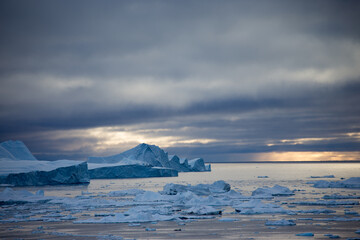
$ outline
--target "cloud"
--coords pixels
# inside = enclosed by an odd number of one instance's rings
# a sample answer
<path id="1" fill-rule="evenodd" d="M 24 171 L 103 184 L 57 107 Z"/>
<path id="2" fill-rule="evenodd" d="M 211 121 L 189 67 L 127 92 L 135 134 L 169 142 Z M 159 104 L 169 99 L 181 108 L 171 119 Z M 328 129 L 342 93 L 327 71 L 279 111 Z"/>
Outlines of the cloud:
<path id="1" fill-rule="evenodd" d="M 86 155 L 105 153 L 104 144 L 111 153 L 142 141 L 150 141 L 184 153 L 222 154 L 282 151 L 331 151 L 355 151 L 358 147 L 358 139 L 344 136 L 348 133 L 359 133 L 360 110 L 358 106 L 360 86 L 360 32 L 357 26 L 360 4 L 356 1 L 259 1 L 255 3 L 244 1 L 150 1 L 109 1 L 102 3 L 95 1 L 66 2 L 62 1 L 1 1 L 0 6 L 0 22 L 4 23 L 0 31 L 0 140 L 16 138 L 25 140 L 41 156 L 48 159 L 63 155 L 83 159 Z M 91 135 L 91 131 L 101 131 L 108 138 L 107 145 L 103 137 Z M 297 139 L 323 139 L 294 145 Z M 283 144 L 282 140 L 289 140 L 288 144 Z"/>

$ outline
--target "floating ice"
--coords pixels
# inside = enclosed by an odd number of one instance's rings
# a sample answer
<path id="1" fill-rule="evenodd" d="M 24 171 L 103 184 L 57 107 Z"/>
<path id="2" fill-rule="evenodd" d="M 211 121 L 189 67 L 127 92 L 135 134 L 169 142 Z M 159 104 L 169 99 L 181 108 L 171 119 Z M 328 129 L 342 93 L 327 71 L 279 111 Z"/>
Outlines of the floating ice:
<path id="1" fill-rule="evenodd" d="M 8 141 L 0 144 L 0 184 L 15 186 L 36 186 L 47 185 L 68 184 L 89 183 L 89 178 L 87 164 L 86 162 L 69 160 L 47 161 L 39 161 L 33 156 L 25 145 L 20 141 Z"/>
<path id="2" fill-rule="evenodd" d="M 295 235 L 298 236 L 303 236 L 310 237 L 314 236 L 314 233 L 308 232 L 304 233 L 300 233 Z"/>
<path id="3" fill-rule="evenodd" d="M 222 214 L 222 210 L 215 209 L 214 207 L 210 206 L 195 206 L 185 211 L 185 212 L 189 214 L 200 215 L 220 215 Z"/>
<path id="4" fill-rule="evenodd" d="M 326 200 L 319 200 L 317 201 L 301 201 L 295 202 L 295 204 L 302 205 L 317 205 L 321 206 L 334 205 L 359 205 L 359 202 L 357 201 L 344 201 Z"/>
<path id="5" fill-rule="evenodd" d="M 346 180 L 338 181 L 327 181 L 323 180 L 317 181 L 311 181 L 307 183 L 312 184 L 313 184 L 313 187 L 320 188 L 360 188 L 360 177 L 353 177 Z"/>
<path id="6" fill-rule="evenodd" d="M 271 221 L 266 221 L 265 225 L 268 226 L 295 226 L 296 224 L 293 220 L 289 220 L 281 219 L 283 220 Z"/>
<path id="7" fill-rule="evenodd" d="M 2 158 L 14 160 L 37 160 L 31 153 L 24 143 L 20 141 L 12 141 L 11 140 L 0 143 L 0 159 Z"/>
<path id="8" fill-rule="evenodd" d="M 310 176 L 310 178 L 335 178 L 335 176 L 333 175 L 326 175 L 322 176 Z"/>
<path id="9" fill-rule="evenodd" d="M 324 234 L 324 236 L 326 236 L 330 238 L 331 239 L 337 239 L 341 237 L 338 235 L 328 234 Z"/>
<path id="10" fill-rule="evenodd" d="M 347 195 L 347 196 L 336 194 L 332 194 L 334 195 L 325 195 L 324 194 L 323 199 L 360 199 L 360 196 L 358 195 Z"/>
<path id="11" fill-rule="evenodd" d="M 326 214 L 335 213 L 336 211 L 328 209 L 309 209 L 305 210 L 299 210 L 295 212 L 300 213 L 304 213 L 319 214 Z"/>
<path id="12" fill-rule="evenodd" d="M 52 197 L 46 197 L 44 196 L 44 192 L 40 190 L 38 191 L 34 194 L 28 191 L 24 190 L 20 190 L 16 191 L 11 188 L 5 188 L 4 191 L 0 192 L 0 204 L 9 204 L 18 203 L 16 204 L 22 203 L 33 202 L 37 202 L 44 203 L 54 198 Z"/>
<path id="13" fill-rule="evenodd" d="M 286 187 L 275 185 L 275 186 L 271 188 L 267 187 L 263 188 L 259 188 L 252 192 L 252 196 L 258 197 L 262 197 L 262 196 L 266 197 L 271 196 L 289 196 L 294 195 L 294 191 L 292 191 Z"/>
<path id="14" fill-rule="evenodd" d="M 286 213 L 291 212 L 279 206 L 274 204 L 266 204 L 261 201 L 262 200 L 257 199 L 253 199 L 247 202 L 241 203 L 232 207 L 236 210 L 235 211 L 241 214 L 247 215 L 256 214 L 275 213 Z"/>
<path id="15" fill-rule="evenodd" d="M 18 160 L 16 161 L 0 160 L 0 164 L 2 167 L 0 170 L 0 183 L 16 186 L 38 186 L 47 185 L 68 184 L 89 183 L 89 176 L 86 162 L 68 160 L 48 161 L 38 161 Z"/>
<path id="16" fill-rule="evenodd" d="M 212 193 L 224 193 L 230 191 L 231 188 L 229 184 L 222 180 L 218 181 L 217 181 L 212 184 L 199 184 L 194 186 L 188 185 L 183 185 L 170 183 L 165 185 L 163 189 L 162 193 L 169 195 L 175 195 L 178 193 L 189 191 L 199 195 L 208 195 Z"/>
<path id="17" fill-rule="evenodd" d="M 202 171 L 210 170 L 210 166 L 205 166 L 203 158 L 199 158 L 191 160 L 181 160 L 178 156 L 174 155 L 169 156 L 166 152 L 157 146 L 143 143 L 131 149 L 116 155 L 105 157 L 88 157 L 88 163 L 91 163 L 89 169 L 95 173 L 95 169 L 102 168 L 96 174 L 90 173 L 91 177 L 102 178 L 109 178 L 107 173 L 100 174 L 100 172 L 106 170 L 104 167 L 112 168 L 111 164 L 116 164 L 112 167 L 120 168 L 113 171 L 108 170 L 112 176 L 120 178 L 124 175 L 126 177 L 143 177 L 146 171 L 154 171 L 151 167 L 158 167 L 163 169 L 163 171 L 170 168 L 173 172 L 164 172 L 163 176 L 177 176 L 174 172 Z M 123 169 L 126 165 L 132 166 L 134 169 Z M 131 173 L 137 171 L 141 172 L 140 176 Z M 121 171 L 121 174 L 113 173 L 117 171 Z M 159 172 L 157 177 L 161 177 L 162 175 Z M 145 168 L 146 165 L 149 168 Z M 102 165 L 95 165 L 100 164 Z"/>
<path id="18" fill-rule="evenodd" d="M 160 167 L 154 167 L 146 165 L 134 164 L 126 164 L 121 162 L 119 163 L 103 164 L 92 163 L 88 163 L 89 169 L 89 174 L 91 179 L 99 179 L 122 178 L 138 178 L 159 177 L 174 177 L 178 176 L 178 171 L 170 168 Z"/>
<path id="19" fill-rule="evenodd" d="M 128 189 L 128 190 L 112 191 L 107 194 L 108 196 L 113 197 L 117 197 L 128 196 L 141 194 L 145 192 L 144 190 L 138 189 Z"/>

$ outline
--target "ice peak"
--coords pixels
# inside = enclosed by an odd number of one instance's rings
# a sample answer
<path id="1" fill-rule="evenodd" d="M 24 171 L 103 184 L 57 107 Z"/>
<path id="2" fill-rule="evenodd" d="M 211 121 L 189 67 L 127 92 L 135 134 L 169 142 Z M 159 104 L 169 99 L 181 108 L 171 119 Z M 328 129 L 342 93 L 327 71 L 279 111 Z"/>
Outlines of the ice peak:
<path id="1" fill-rule="evenodd" d="M 13 140 L 10 140 L 0 143 L 0 158 L 5 158 L 15 160 L 37 160 L 31 153 L 24 143 L 23 142 L 18 140 L 14 141 Z"/>

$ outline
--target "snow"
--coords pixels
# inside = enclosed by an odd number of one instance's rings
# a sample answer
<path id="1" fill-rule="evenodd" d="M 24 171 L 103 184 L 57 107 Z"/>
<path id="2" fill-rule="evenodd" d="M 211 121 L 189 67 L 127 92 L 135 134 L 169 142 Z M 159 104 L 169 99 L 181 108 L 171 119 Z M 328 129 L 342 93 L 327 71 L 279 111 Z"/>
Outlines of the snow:
<path id="1" fill-rule="evenodd" d="M 294 195 L 294 191 L 292 191 L 286 187 L 275 185 L 275 186 L 271 188 L 267 187 L 263 188 L 259 188 L 252 192 L 252 196 L 260 197 L 279 196 L 289 196 Z"/>
<path id="2" fill-rule="evenodd" d="M 4 159 L 0 161 L 1 168 L 0 171 L 0 184 L 6 184 L 16 186 L 38 186 L 47 185 L 68 184 L 89 183 L 89 176 L 86 162 L 70 160 L 46 161 L 13 160 Z"/>
<path id="3" fill-rule="evenodd" d="M 307 183 L 312 184 L 313 184 L 313 187 L 320 188 L 360 188 L 360 177 L 353 177 L 346 180 L 338 181 L 327 181 L 323 180 L 317 181 L 311 181 Z"/>
<path id="4" fill-rule="evenodd" d="M 177 176 L 177 172 L 187 172 L 194 171 L 198 172 L 211 170 L 211 165 L 204 165 L 204 160 L 201 158 L 194 159 L 189 161 L 186 159 L 181 159 L 175 155 L 170 155 L 157 146 L 143 143 L 135 147 L 122 153 L 116 155 L 105 157 L 89 157 L 88 160 L 91 178 L 125 178 L 148 177 L 166 177 Z"/>
<path id="5" fill-rule="evenodd" d="M 0 143 L 0 159 L 5 158 L 5 159 L 18 160 L 33 160 L 31 161 L 37 160 L 31 153 L 24 143 L 20 141 L 14 141 L 11 140 Z"/>

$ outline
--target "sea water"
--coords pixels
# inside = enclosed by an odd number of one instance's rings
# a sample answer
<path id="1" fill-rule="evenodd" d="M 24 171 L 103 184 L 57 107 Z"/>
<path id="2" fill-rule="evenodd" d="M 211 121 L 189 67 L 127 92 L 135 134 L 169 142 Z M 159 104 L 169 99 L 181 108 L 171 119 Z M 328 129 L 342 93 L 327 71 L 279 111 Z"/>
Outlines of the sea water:
<path id="1" fill-rule="evenodd" d="M 335 181 L 352 177 L 360 177 L 360 163 L 223 163 L 225 164 L 216 163 L 212 165 L 212 172 L 193 172 L 179 173 L 179 177 L 152 178 L 114 179 L 97 179 L 91 180 L 90 184 L 86 185 L 41 186 L 39 187 L 18 187 L 14 189 L 24 189 L 30 191 L 45 190 L 45 195 L 52 196 L 75 196 L 80 195 L 84 192 L 90 192 L 95 194 L 128 189 L 141 189 L 151 191 L 161 191 L 166 183 L 187 184 L 193 185 L 203 183 L 212 183 L 218 180 L 223 180 L 229 183 L 234 190 L 240 191 L 245 195 L 251 195 L 252 191 L 260 187 L 267 186 L 271 187 L 277 184 L 283 186 L 293 189 L 303 190 L 310 193 L 315 190 L 306 182 L 317 180 L 322 180 Z M 311 176 L 328 176 L 333 174 L 335 178 L 311 178 Z M 334 192 L 330 189 L 324 189 L 323 192 Z M 340 191 L 347 191 L 345 188 Z"/>

